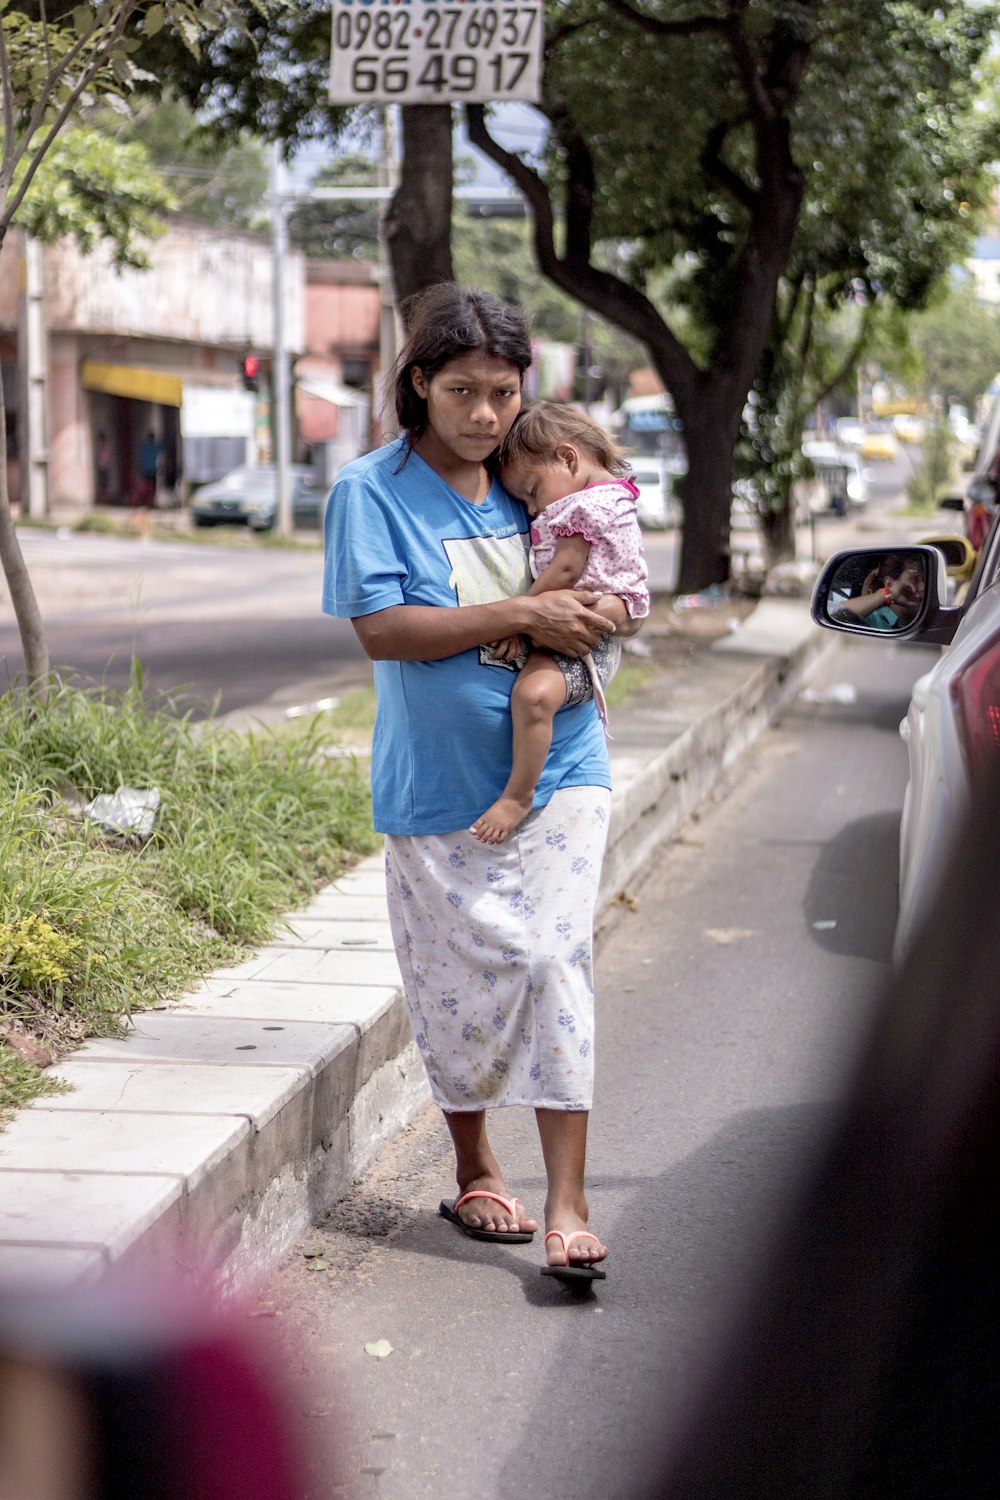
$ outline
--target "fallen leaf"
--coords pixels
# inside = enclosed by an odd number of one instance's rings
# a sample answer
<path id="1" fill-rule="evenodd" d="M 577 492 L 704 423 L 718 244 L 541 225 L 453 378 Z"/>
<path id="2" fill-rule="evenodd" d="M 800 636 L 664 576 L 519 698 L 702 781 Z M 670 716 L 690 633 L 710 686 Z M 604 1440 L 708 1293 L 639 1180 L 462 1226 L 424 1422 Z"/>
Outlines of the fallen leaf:
<path id="1" fill-rule="evenodd" d="M 706 929 L 704 934 L 721 945 L 726 946 L 741 938 L 755 935 L 752 929 L 723 928 L 719 929 Z"/>
<path id="2" fill-rule="evenodd" d="M 310 1271 L 318 1271 L 327 1269 L 329 1264 L 325 1258 L 321 1256 L 315 1256 L 306 1260 L 306 1269 Z"/>
<path id="3" fill-rule="evenodd" d="M 43 1068 L 51 1066 L 53 1059 L 50 1052 L 30 1037 L 12 1027 L 1 1027 L 0 1035 L 19 1059 Z"/>
<path id="4" fill-rule="evenodd" d="M 380 1360 L 386 1358 L 393 1352 L 393 1348 L 389 1341 L 383 1338 L 373 1342 L 366 1343 L 364 1347 L 366 1354 Z"/>

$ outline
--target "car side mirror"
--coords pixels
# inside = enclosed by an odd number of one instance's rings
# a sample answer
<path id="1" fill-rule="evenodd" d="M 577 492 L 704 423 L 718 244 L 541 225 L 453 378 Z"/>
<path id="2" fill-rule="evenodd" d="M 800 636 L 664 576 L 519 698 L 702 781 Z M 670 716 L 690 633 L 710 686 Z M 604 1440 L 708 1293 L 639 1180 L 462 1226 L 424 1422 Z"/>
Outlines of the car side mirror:
<path id="1" fill-rule="evenodd" d="M 969 579 L 972 575 L 977 557 L 976 551 L 965 536 L 952 534 L 932 534 L 920 536 L 919 540 L 921 544 L 932 546 L 944 556 L 948 578 Z"/>
<path id="2" fill-rule="evenodd" d="M 826 564 L 815 586 L 811 610 L 813 620 L 822 627 L 886 639 L 918 639 L 931 643 L 946 643 L 952 636 L 963 611 L 946 607 L 947 585 L 945 557 L 936 546 L 919 545 L 896 548 L 869 548 L 838 553 Z"/>

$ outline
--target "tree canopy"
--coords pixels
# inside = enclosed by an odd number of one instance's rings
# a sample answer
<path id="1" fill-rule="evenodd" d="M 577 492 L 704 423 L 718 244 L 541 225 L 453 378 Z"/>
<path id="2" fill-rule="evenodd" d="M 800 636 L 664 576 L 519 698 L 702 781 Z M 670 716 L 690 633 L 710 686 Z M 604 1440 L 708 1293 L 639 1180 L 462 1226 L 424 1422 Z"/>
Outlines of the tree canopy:
<path id="1" fill-rule="evenodd" d="M 997 156 L 994 117 L 977 109 L 978 69 L 997 18 L 995 7 L 970 0 L 887 0 L 708 0 L 696 7 L 686 0 L 568 0 L 550 6 L 542 110 L 551 126 L 547 158 L 539 170 L 491 140 L 487 109 L 470 105 L 470 137 L 521 185 L 534 209 L 538 255 L 548 276 L 643 340 L 684 421 L 689 460 L 681 583 L 690 588 L 727 575 L 726 539 L 733 456 L 746 400 L 781 317 L 781 288 L 811 284 L 831 307 L 844 298 L 893 299 L 918 307 L 966 240 L 991 188 L 987 164 Z"/>

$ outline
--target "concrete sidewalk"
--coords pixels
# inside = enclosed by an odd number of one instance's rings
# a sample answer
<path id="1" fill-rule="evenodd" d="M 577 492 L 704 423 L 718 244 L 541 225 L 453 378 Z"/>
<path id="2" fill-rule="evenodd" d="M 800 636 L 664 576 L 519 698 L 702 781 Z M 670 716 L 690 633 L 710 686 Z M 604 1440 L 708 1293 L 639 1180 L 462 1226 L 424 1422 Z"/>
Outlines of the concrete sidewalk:
<path id="1" fill-rule="evenodd" d="M 0 1281 L 93 1284 L 113 1265 L 214 1273 L 228 1289 L 250 1288 L 364 1168 L 384 1143 L 429 1097 L 403 1003 L 389 931 L 380 854 L 376 854 L 320 893 L 271 944 L 237 967 L 215 973 L 177 1005 L 140 1014 L 126 1037 L 90 1041 L 56 1070 L 73 1091 L 38 1100 L 0 1133 Z M 700 654 L 690 673 L 661 672 L 612 717 L 613 802 L 601 908 L 641 872 L 654 851 L 795 693 L 832 640 L 810 624 L 803 600 L 764 600 L 739 629 Z"/>

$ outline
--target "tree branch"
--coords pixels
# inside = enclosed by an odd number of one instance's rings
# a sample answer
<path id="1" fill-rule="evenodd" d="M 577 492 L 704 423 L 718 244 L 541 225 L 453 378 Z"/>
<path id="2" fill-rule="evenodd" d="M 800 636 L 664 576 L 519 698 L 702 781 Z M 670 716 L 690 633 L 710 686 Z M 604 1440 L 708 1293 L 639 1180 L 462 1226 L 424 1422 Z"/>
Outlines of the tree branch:
<path id="1" fill-rule="evenodd" d="M 641 29 L 653 35 L 685 37 L 713 32 L 718 33 L 724 32 L 730 24 L 730 18 L 704 15 L 675 20 L 652 16 L 638 10 L 627 0 L 607 0 L 608 8 Z M 738 0 L 737 8 L 742 15 L 750 0 Z"/>
<path id="2" fill-rule="evenodd" d="M 533 215 L 535 255 L 543 274 L 585 305 L 632 335 L 649 349 L 671 389 L 691 392 L 703 376 L 689 353 L 664 322 L 658 310 L 641 291 L 612 274 L 589 263 L 591 194 L 586 188 L 567 212 L 567 255 L 559 257 L 555 243 L 555 217 L 551 196 L 545 181 L 520 156 L 503 148 L 488 132 L 483 105 L 465 105 L 469 140 L 510 177 L 527 199 Z"/>
<path id="3" fill-rule="evenodd" d="M 2 95 L 2 113 L 4 132 L 3 152 L 0 161 L 0 182 L 6 181 L 8 169 L 11 165 L 11 155 L 13 148 L 14 121 L 9 56 L 7 51 L 5 26 L 2 13 L 0 13 L 0 91 Z"/>
<path id="4" fill-rule="evenodd" d="M 122 34 L 140 0 L 124 0 L 116 20 L 105 32 L 105 38 L 83 71 L 45 133 L 40 144 L 30 157 L 20 184 L 13 197 L 4 202 L 0 215 L 0 229 L 9 224 L 20 206 L 44 157 L 59 134 L 83 93 L 99 72 Z M 12 172 L 27 153 L 48 107 L 55 84 L 97 29 L 93 27 L 80 38 L 46 79 L 30 119 L 15 149 L 10 163 Z"/>
<path id="5" fill-rule="evenodd" d="M 752 213 L 756 212 L 759 200 L 757 192 L 733 169 L 721 158 L 721 149 L 731 128 L 729 123 L 718 122 L 710 132 L 702 156 L 702 165 L 707 175 L 712 176 L 739 203 Z"/>

